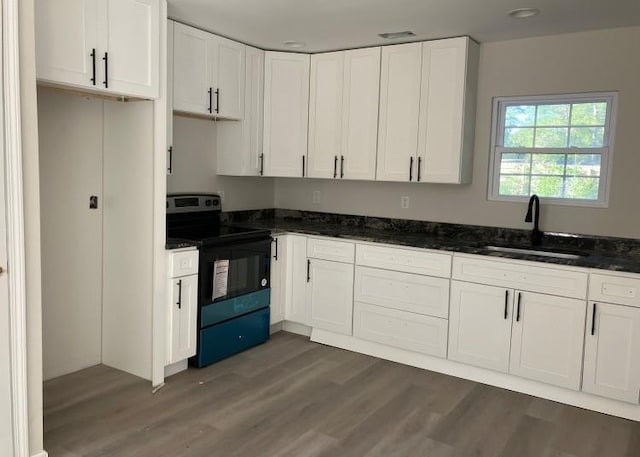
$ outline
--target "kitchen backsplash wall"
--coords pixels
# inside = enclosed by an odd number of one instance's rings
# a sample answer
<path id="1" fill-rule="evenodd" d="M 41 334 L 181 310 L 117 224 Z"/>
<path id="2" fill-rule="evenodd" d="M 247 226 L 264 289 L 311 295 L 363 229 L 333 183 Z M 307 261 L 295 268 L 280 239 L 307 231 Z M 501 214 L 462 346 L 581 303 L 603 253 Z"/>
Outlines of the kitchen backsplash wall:
<path id="1" fill-rule="evenodd" d="M 640 150 L 637 131 L 640 124 L 640 60 L 637 53 L 637 45 L 640 41 L 640 27 L 632 27 L 481 44 L 480 69 L 473 180 L 471 185 L 438 185 L 278 178 L 275 182 L 275 207 L 292 209 L 501 227 L 530 228 L 524 221 L 526 204 L 487 201 L 487 179 L 489 163 L 492 99 L 496 96 L 529 95 L 604 91 L 619 90 L 619 100 L 609 208 L 588 208 L 542 204 L 541 225 L 542 230 L 633 238 L 640 238 L 640 210 L 637 185 L 640 168 Z M 401 209 L 401 196 L 409 196 L 409 209 Z M 320 191 L 320 203 L 313 203 L 314 191 Z M 260 180 L 253 180 L 255 186 L 260 185 Z"/>
<path id="2" fill-rule="evenodd" d="M 216 129 L 213 121 L 179 116 L 173 116 L 173 174 L 167 177 L 167 193 L 197 192 L 224 192 L 223 209 L 229 211 L 248 209 L 267 208 L 274 206 L 274 184 L 273 179 L 260 179 L 252 177 L 225 177 L 216 175 Z"/>

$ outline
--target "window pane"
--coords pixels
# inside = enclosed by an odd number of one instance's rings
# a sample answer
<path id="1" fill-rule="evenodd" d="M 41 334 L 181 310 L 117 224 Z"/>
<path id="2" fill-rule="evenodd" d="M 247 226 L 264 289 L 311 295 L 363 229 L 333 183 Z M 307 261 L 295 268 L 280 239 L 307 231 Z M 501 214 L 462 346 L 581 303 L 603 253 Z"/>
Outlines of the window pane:
<path id="1" fill-rule="evenodd" d="M 604 127 L 578 127 L 574 128 L 571 128 L 571 133 L 570 146 L 575 147 L 603 147 L 604 143 Z"/>
<path id="2" fill-rule="evenodd" d="M 500 176 L 499 194 L 506 196 L 529 196 L 529 176 L 522 175 L 520 176 Z"/>
<path id="3" fill-rule="evenodd" d="M 537 112 L 536 125 L 541 126 L 565 126 L 569 125 L 569 120 L 570 104 L 556 104 L 554 105 L 542 105 L 538 106 Z"/>
<path id="4" fill-rule="evenodd" d="M 533 126 L 535 123 L 535 105 L 527 105 L 515 106 L 507 106 L 505 112 L 505 126 L 510 127 L 522 127 Z"/>
<path id="5" fill-rule="evenodd" d="M 536 194 L 541 197 L 562 197 L 563 189 L 563 177 L 541 176 L 535 176 L 531 178 L 531 193 Z"/>
<path id="6" fill-rule="evenodd" d="M 500 174 L 530 174 L 530 154 L 507 153 L 503 153 L 501 157 L 501 161 Z"/>
<path id="7" fill-rule="evenodd" d="M 607 104 L 606 102 L 601 102 L 597 103 L 587 103 L 573 104 L 572 108 L 571 123 L 573 125 L 605 125 L 606 118 Z"/>
<path id="8" fill-rule="evenodd" d="M 573 175 L 598 177 L 600 176 L 601 162 L 601 156 L 598 154 L 572 154 L 567 156 L 567 162 L 566 175 Z"/>
<path id="9" fill-rule="evenodd" d="M 532 174 L 555 175 L 564 175 L 565 154 L 533 154 L 532 163 Z"/>
<path id="10" fill-rule="evenodd" d="M 578 178 L 567 178 L 566 183 L 565 197 L 568 198 L 579 199 L 594 200 L 598 200 L 599 178 L 583 177 Z"/>
<path id="11" fill-rule="evenodd" d="M 535 147 L 545 148 L 552 147 L 561 147 L 563 148 L 567 146 L 568 128 L 537 128 L 535 134 Z"/>
<path id="12" fill-rule="evenodd" d="M 534 128 L 505 128 L 504 143 L 503 143 L 505 147 L 526 147 L 528 148 L 533 147 Z"/>

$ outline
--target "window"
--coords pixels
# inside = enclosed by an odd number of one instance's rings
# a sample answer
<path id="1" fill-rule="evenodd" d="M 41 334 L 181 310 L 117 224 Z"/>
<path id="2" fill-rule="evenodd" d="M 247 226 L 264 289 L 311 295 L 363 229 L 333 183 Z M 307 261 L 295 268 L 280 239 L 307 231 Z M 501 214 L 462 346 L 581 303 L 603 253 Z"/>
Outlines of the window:
<path id="1" fill-rule="evenodd" d="M 489 188 L 489 198 L 493 200 L 523 201 L 535 194 L 549 202 L 570 205 L 606 206 L 608 201 L 609 166 L 611 162 L 614 118 L 616 102 L 616 93 L 600 93 L 541 97 L 503 97 L 494 99 L 492 138 L 492 149 Z"/>

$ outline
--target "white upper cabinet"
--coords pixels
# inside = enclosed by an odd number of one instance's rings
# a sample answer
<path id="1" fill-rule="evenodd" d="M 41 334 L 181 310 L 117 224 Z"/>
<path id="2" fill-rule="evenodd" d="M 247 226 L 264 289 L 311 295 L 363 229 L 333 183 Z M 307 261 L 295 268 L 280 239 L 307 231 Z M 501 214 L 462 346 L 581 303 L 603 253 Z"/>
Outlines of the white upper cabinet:
<path id="1" fill-rule="evenodd" d="M 383 47 L 382 52 L 377 180 L 447 183 L 470 182 L 471 174 L 478 63 L 478 45 L 467 37 Z"/>
<path id="2" fill-rule="evenodd" d="M 81 87 L 88 86 L 99 88 L 103 85 L 94 77 L 93 68 L 93 56 L 98 60 L 98 31 L 100 4 L 100 0 L 62 0 L 54 2 L 47 0 L 35 0 L 36 55 L 37 75 L 39 80 L 54 82 L 59 82 Z"/>
<path id="3" fill-rule="evenodd" d="M 324 178 L 335 178 L 340 176 L 339 169 L 339 163 L 341 154 L 343 84 L 344 70 L 344 52 L 334 52 L 330 53 L 311 55 L 310 95 L 308 156 L 309 160 L 309 177 Z"/>
<path id="4" fill-rule="evenodd" d="M 574 390 L 579 390 L 581 378 L 585 322 L 586 302 L 582 300 L 518 291 L 515 300 L 510 365 L 510 373 L 516 375 Z"/>
<path id="5" fill-rule="evenodd" d="M 157 0 L 107 0 L 107 44 L 101 48 L 108 51 L 108 62 L 105 60 L 105 80 L 112 91 L 124 94 L 133 94 L 147 98 L 154 98 L 158 97 L 159 79 L 159 5 Z"/>
<path id="6" fill-rule="evenodd" d="M 588 321 L 585 338 L 584 370 L 582 391 L 635 404 L 640 401 L 640 332 L 640 308 L 596 302 L 592 302 L 587 311 Z"/>
<path id="7" fill-rule="evenodd" d="M 422 79 L 418 144 L 418 166 L 417 177 L 419 182 L 450 183 L 462 183 L 471 181 L 472 152 L 473 148 L 478 68 L 478 44 L 465 37 L 423 43 Z"/>
<path id="8" fill-rule="evenodd" d="M 211 105 L 209 94 L 211 88 L 212 70 L 211 55 L 209 49 L 209 33 L 178 23 L 174 24 L 174 32 L 173 78 L 174 82 L 173 93 L 173 109 L 177 111 L 202 114 L 210 114 L 209 109 Z"/>
<path id="9" fill-rule="evenodd" d="M 160 5 L 158 0 L 66 0 L 54 2 L 43 0 L 35 0 L 36 30 L 37 78 L 42 81 L 120 95 L 154 99 L 159 96 Z"/>
<path id="10" fill-rule="evenodd" d="M 230 119 L 242 119 L 244 114 L 245 74 L 245 58 L 246 46 L 240 43 L 224 38 L 214 36 L 213 42 L 214 44 L 213 74 L 215 79 L 212 86 L 215 87 L 215 105 L 213 110 L 217 116 Z"/>
<path id="11" fill-rule="evenodd" d="M 377 132 L 380 76 L 380 47 L 312 55 L 311 62 L 309 136 L 309 176 L 321 178 L 374 179 L 377 144 Z"/>
<path id="12" fill-rule="evenodd" d="M 264 175 L 282 177 L 306 177 L 307 138 L 309 109 L 309 89 L 310 57 L 306 54 L 302 54 L 279 52 L 266 52 L 265 58 L 264 129 L 263 151 L 264 155 Z"/>
<path id="13" fill-rule="evenodd" d="M 343 100 L 342 111 L 342 154 L 344 158 L 340 169 L 342 177 L 347 179 L 375 180 L 377 145 L 379 97 L 380 89 L 380 64 L 381 48 L 373 48 L 345 51 Z"/>
<path id="14" fill-rule="evenodd" d="M 417 158 L 417 144 L 419 125 L 422 53 L 422 42 L 382 47 L 381 63 L 380 102 L 378 137 L 377 180 L 390 181 L 411 181 L 416 178 L 414 171 Z"/>
<path id="15" fill-rule="evenodd" d="M 245 60 L 245 45 L 182 24 L 176 23 L 174 33 L 174 110 L 199 115 L 232 119 L 242 119 L 244 112 Z"/>
<path id="16" fill-rule="evenodd" d="M 250 47 L 246 47 L 244 110 L 243 120 L 238 122 L 217 122 L 217 173 L 221 175 L 256 176 L 264 173 L 263 154 L 262 156 L 263 124 L 264 58 L 264 51 Z"/>

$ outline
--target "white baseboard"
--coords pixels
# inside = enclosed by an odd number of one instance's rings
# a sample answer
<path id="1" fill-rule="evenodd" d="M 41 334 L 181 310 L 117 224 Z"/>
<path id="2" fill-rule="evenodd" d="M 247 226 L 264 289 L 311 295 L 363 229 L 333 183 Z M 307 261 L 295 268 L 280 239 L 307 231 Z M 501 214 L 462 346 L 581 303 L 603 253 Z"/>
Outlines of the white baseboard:
<path id="1" fill-rule="evenodd" d="M 165 378 L 167 378 L 176 374 L 180 372 L 184 371 L 188 369 L 188 360 L 186 359 L 184 360 L 183 360 L 167 366 L 165 366 L 164 370 L 164 374 Z"/>
<path id="2" fill-rule="evenodd" d="M 281 321 L 276 323 L 275 323 L 270 326 L 270 335 L 272 335 L 283 330 L 283 322 Z"/>
<path id="3" fill-rule="evenodd" d="M 306 325 L 294 322 L 288 321 L 283 321 L 282 323 L 283 325 L 282 330 L 292 333 L 304 336 L 310 337 L 312 332 L 312 328 Z"/>
<path id="4" fill-rule="evenodd" d="M 31 457 L 48 457 L 48 453 L 45 451 L 43 450 L 37 453 L 32 455 Z"/>
<path id="5" fill-rule="evenodd" d="M 359 339 L 354 337 L 341 335 L 318 329 L 313 329 L 311 335 L 312 341 L 388 360 L 461 378 L 566 404 L 640 422 L 640 406 L 553 386 L 507 374 L 467 365 L 444 359 L 438 358 Z"/>

